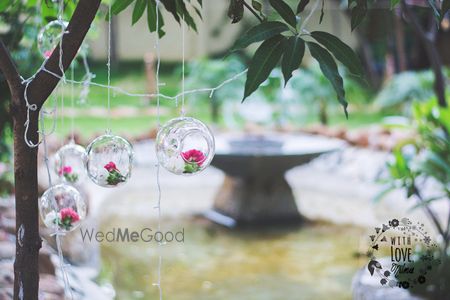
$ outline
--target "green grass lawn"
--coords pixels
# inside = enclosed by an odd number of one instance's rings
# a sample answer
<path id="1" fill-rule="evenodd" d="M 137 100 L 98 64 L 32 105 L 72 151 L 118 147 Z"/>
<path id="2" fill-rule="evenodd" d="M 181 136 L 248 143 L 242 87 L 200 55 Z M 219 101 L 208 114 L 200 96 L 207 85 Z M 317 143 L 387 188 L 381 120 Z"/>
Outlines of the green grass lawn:
<path id="1" fill-rule="evenodd" d="M 78 115 L 74 118 L 75 130 L 85 138 L 90 138 L 95 135 L 105 132 L 108 123 L 106 110 L 107 104 L 108 88 L 91 85 L 86 104 L 79 103 L 79 96 L 82 89 L 80 85 L 75 84 L 73 87 L 75 108 Z M 126 62 L 113 68 L 111 76 L 111 84 L 119 87 L 129 92 L 141 94 L 148 93 L 145 72 L 144 64 L 140 62 Z M 351 128 L 356 128 L 380 122 L 385 114 L 359 108 L 355 111 L 351 111 L 348 121 L 339 106 L 329 109 L 329 124 Z M 114 133 L 129 136 L 140 135 L 148 132 L 157 125 L 157 115 L 138 115 L 130 117 L 111 117 L 111 129 Z M 181 91 L 180 68 L 176 65 L 163 65 L 161 69 L 160 82 L 165 84 L 160 89 L 162 93 L 173 96 Z M 142 97 L 132 97 L 111 90 L 111 108 L 127 107 L 142 108 L 156 107 L 156 99 L 146 99 Z M 187 113 L 208 123 L 212 122 L 211 118 L 209 100 L 206 93 L 198 96 L 198 100 L 193 103 L 186 102 Z M 179 116 L 179 108 L 174 100 L 161 99 L 160 102 L 163 113 L 160 117 L 160 122 L 162 123 L 173 117 Z M 72 100 L 72 85 L 67 83 L 54 92 L 52 98 L 58 97 L 59 112 L 62 110 L 60 98 L 64 99 L 64 109 L 70 108 Z M 106 66 L 102 63 L 93 63 L 90 70 L 96 75 L 92 82 L 103 84 L 107 84 L 107 73 Z M 56 133 L 59 137 L 69 135 L 71 131 L 71 121 L 69 117 L 62 119 L 58 116 Z M 292 120 L 294 126 L 299 127 L 318 123 L 316 115 L 312 113 L 298 120 Z M 83 114 L 90 109 L 100 110 L 100 114 L 93 116 Z M 45 119 L 45 127 L 50 129 L 53 121 L 50 116 Z M 80 80 L 84 74 L 79 67 L 75 74 L 75 79 Z M 224 121 L 222 117 L 218 122 L 219 127 L 227 128 Z M 53 103 L 50 99 L 46 104 L 46 109 L 51 109 Z M 206 82 L 204 87 L 209 86 Z"/>

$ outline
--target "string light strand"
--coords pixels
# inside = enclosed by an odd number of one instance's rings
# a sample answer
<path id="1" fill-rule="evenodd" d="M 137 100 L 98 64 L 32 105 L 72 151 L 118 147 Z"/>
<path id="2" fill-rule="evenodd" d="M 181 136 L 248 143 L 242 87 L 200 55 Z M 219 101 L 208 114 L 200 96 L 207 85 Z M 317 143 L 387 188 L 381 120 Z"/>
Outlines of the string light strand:
<path id="1" fill-rule="evenodd" d="M 159 129 L 161 125 L 160 122 L 160 76 L 159 78 L 161 60 L 159 30 L 159 12 L 160 0 L 156 0 L 156 36 L 155 49 L 157 56 L 156 78 L 157 108 L 157 124 Z M 158 225 L 158 231 L 162 232 L 161 231 L 161 202 L 162 194 L 160 180 L 160 164 L 157 160 L 156 169 L 156 177 L 157 191 L 158 195 L 156 208 L 158 213 L 157 221 Z M 162 300 L 163 298 L 163 293 L 161 283 L 162 256 L 162 243 L 160 240 L 158 243 L 158 257 L 157 278 L 157 282 L 152 285 L 157 286 L 159 294 L 159 299 Z"/>

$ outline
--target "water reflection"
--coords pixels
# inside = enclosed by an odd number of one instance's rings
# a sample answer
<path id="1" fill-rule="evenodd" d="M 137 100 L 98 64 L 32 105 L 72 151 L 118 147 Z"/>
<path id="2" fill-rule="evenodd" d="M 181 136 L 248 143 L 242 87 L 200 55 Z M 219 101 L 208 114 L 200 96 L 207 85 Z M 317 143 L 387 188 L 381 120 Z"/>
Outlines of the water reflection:
<path id="1" fill-rule="evenodd" d="M 339 226 L 328 224 L 307 224 L 302 227 L 283 229 L 268 228 L 259 230 L 230 231 L 197 219 L 163 220 L 164 230 L 180 231 L 183 227 L 185 231 L 185 243 L 168 243 L 162 246 L 161 251 L 163 256 L 162 283 L 165 299 L 201 299 L 245 299 L 249 300 L 280 299 L 351 299 L 351 278 L 364 262 L 354 258 L 352 254 L 358 249 L 360 238 L 365 235 L 361 228 Z M 158 247 L 156 243 L 102 243 L 103 278 L 111 281 L 117 291 L 117 299 L 158 299 L 158 290 L 151 284 L 157 280 Z M 136 230 L 146 227 L 157 228 L 156 224 L 135 220 L 132 226 L 129 219 L 108 219 L 107 223 L 102 224 L 101 229 L 107 231 L 114 227 L 121 226 Z"/>

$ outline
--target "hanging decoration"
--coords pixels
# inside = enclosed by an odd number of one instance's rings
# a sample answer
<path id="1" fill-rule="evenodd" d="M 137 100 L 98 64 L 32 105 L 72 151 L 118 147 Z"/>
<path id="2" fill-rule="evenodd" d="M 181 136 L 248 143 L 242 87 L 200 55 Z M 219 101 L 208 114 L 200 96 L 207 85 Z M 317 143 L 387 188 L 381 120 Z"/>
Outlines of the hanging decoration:
<path id="1" fill-rule="evenodd" d="M 40 199 L 39 204 L 39 209 L 41 217 L 45 225 L 49 228 L 55 230 L 55 232 L 64 233 L 69 232 L 77 228 L 86 217 L 86 202 L 77 189 L 70 185 L 64 184 L 59 184 L 53 186 L 46 190 Z"/>
<path id="2" fill-rule="evenodd" d="M 159 163 L 166 169 L 174 174 L 183 175 L 191 175 L 203 171 L 211 162 L 215 153 L 215 143 L 213 135 L 209 128 L 203 123 L 196 119 L 188 117 L 182 117 L 173 119 L 163 126 L 159 131 L 156 140 L 156 150 Z"/>
<path id="3" fill-rule="evenodd" d="M 87 164 L 86 162 L 87 173 L 90 179 L 97 185 L 105 187 L 115 187 L 123 184 L 127 182 L 131 175 L 133 159 L 133 149 L 131 144 L 125 139 L 119 136 L 108 134 L 96 138 L 95 140 L 91 142 L 87 148 Z"/>
<path id="4" fill-rule="evenodd" d="M 85 148 L 81 146 L 74 143 L 70 143 L 60 148 L 56 153 L 54 158 L 55 162 L 55 171 L 63 182 L 75 185 L 79 184 L 85 179 L 86 175 L 86 165 L 87 157 Z"/>
<path id="5" fill-rule="evenodd" d="M 40 30 L 37 40 L 38 49 L 39 51 L 45 59 L 49 58 L 56 47 L 62 38 L 69 23 L 60 19 L 55 20 L 50 22 Z"/>

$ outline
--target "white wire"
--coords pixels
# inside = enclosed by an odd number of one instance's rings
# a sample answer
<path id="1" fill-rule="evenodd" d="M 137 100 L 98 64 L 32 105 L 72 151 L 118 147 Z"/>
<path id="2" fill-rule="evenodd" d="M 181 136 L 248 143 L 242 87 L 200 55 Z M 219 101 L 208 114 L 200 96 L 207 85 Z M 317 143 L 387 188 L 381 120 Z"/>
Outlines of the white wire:
<path id="1" fill-rule="evenodd" d="M 181 25 L 182 37 L 182 97 L 181 114 L 184 118 L 185 114 L 185 93 L 184 95 L 185 89 L 185 16 L 183 13 L 183 20 Z"/>
<path id="2" fill-rule="evenodd" d="M 108 87 L 112 86 L 111 85 L 111 26 L 112 20 L 111 7 L 111 3 L 108 7 L 108 12 L 109 16 L 108 21 L 108 42 L 107 63 L 107 83 Z M 107 93 L 107 107 L 108 111 L 107 124 L 107 133 L 108 135 L 111 131 L 111 106 L 110 99 L 111 89 L 112 88 L 108 88 Z"/>
<path id="3" fill-rule="evenodd" d="M 159 12 L 160 0 L 156 0 L 156 36 L 155 49 L 157 56 L 156 80 L 157 106 L 157 119 L 158 131 L 160 128 L 160 86 L 159 77 L 161 60 L 160 49 L 159 26 Z M 156 208 L 158 213 L 157 223 L 158 229 L 161 233 L 161 202 L 162 194 L 160 180 L 160 164 L 157 159 L 156 170 L 156 180 L 158 196 L 157 200 L 157 204 Z M 158 257 L 157 278 L 157 282 L 152 285 L 157 286 L 159 294 L 159 299 L 162 300 L 163 298 L 163 293 L 161 283 L 162 256 L 162 243 L 161 240 L 158 244 Z"/>
<path id="4" fill-rule="evenodd" d="M 318 9 L 319 5 L 323 0 L 316 0 L 316 2 L 315 4 L 308 15 L 303 22 L 300 28 L 299 32 L 301 33 L 303 32 L 308 33 L 306 29 L 305 31 L 305 28 L 311 18 L 316 11 Z"/>
<path id="5" fill-rule="evenodd" d="M 71 86 L 71 143 L 73 143 L 75 142 L 74 135 L 74 119 L 75 115 L 74 106 L 74 84 L 72 81 Z M 74 66 L 72 63 L 71 68 L 71 79 L 73 82 L 74 78 Z"/>
<path id="6" fill-rule="evenodd" d="M 210 93 L 209 97 L 211 98 L 214 92 L 222 87 L 227 84 L 239 78 L 247 73 L 248 69 L 245 70 L 224 81 L 218 85 L 212 88 L 201 88 L 190 90 L 183 92 L 179 93 L 174 96 L 167 95 L 162 93 L 153 93 L 149 94 L 145 93 L 135 93 L 129 92 L 122 88 L 117 86 L 110 86 L 93 82 L 70 80 L 67 79 L 66 82 L 71 82 L 82 85 L 87 84 L 98 87 L 110 89 L 116 92 L 127 96 L 140 98 L 145 97 L 153 98 L 157 97 L 163 99 L 176 101 L 180 97 L 191 94 L 198 93 L 208 92 Z M 43 68 L 42 70 L 48 73 L 57 78 L 61 78 L 61 76 L 47 69 Z M 157 91 L 159 90 L 157 86 Z"/>

